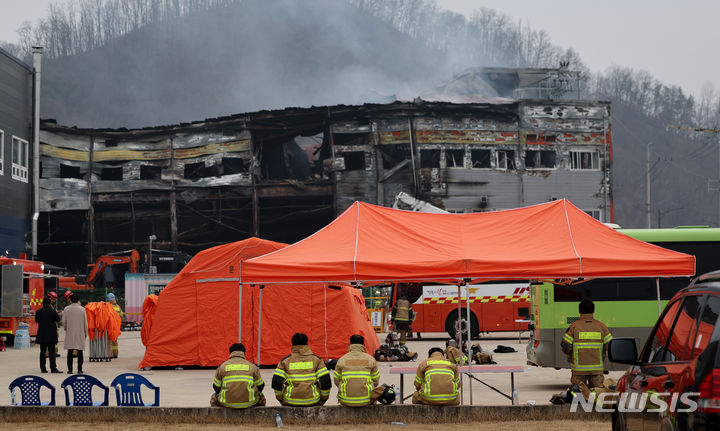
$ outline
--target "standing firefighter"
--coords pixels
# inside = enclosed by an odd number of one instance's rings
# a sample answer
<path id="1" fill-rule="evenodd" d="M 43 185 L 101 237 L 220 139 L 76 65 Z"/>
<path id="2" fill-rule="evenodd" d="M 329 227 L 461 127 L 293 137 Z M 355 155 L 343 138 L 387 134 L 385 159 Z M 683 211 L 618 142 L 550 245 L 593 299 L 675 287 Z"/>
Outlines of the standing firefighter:
<path id="1" fill-rule="evenodd" d="M 245 346 L 240 343 L 235 343 L 229 347 L 230 358 L 218 367 L 213 382 L 214 392 L 210 400 L 210 406 L 237 408 L 246 408 L 256 406 L 264 406 L 267 401 L 262 393 L 264 383 L 257 366 L 245 359 Z"/>
<path id="2" fill-rule="evenodd" d="M 392 318 L 394 330 L 400 333 L 400 344 L 403 345 L 406 343 L 407 335 L 411 331 L 410 324 L 413 320 L 414 314 L 410 303 L 405 295 L 402 295 L 401 298 L 396 301 L 392 311 Z"/>
<path id="3" fill-rule="evenodd" d="M 118 315 L 122 321 L 123 314 L 122 310 L 117 302 L 114 293 L 107 293 L 107 300 L 111 305 L 114 310 Z M 118 342 L 117 338 L 115 341 L 111 340 L 111 353 L 113 358 L 117 358 L 119 353 Z"/>
<path id="4" fill-rule="evenodd" d="M 442 348 L 431 348 L 428 353 L 428 358 L 419 365 L 414 383 L 417 390 L 413 395 L 412 404 L 445 405 L 457 405 L 459 401 L 458 397 L 459 393 L 460 381 L 458 370 L 456 365 L 445 359 Z"/>
<path id="5" fill-rule="evenodd" d="M 372 397 L 374 389 L 378 386 L 380 376 L 378 367 L 374 358 L 366 353 L 364 343 L 364 338 L 360 335 L 351 335 L 350 340 L 349 351 L 337 361 L 333 375 L 335 384 L 338 388 L 338 400 L 341 405 L 352 407 L 359 407 L 369 405 L 373 403 Z"/>
<path id="6" fill-rule="evenodd" d="M 561 343 L 561 347 L 564 353 L 569 356 L 572 371 L 571 384 L 586 383 L 589 388 L 602 387 L 604 382 L 603 371 L 603 362 L 608 343 L 612 338 L 609 330 L 603 323 L 593 318 L 594 308 L 594 302 L 587 300 L 582 300 L 579 305 L 580 318 L 568 328 Z"/>
<path id="7" fill-rule="evenodd" d="M 329 372 L 320 358 L 313 354 L 308 345 L 308 338 L 306 334 L 296 332 L 291 339 L 292 345 L 291 349 L 292 353 L 281 360 L 273 375 L 272 384 L 276 397 L 281 404 L 287 406 L 309 406 L 324 405 L 328 399 L 332 384 Z"/>

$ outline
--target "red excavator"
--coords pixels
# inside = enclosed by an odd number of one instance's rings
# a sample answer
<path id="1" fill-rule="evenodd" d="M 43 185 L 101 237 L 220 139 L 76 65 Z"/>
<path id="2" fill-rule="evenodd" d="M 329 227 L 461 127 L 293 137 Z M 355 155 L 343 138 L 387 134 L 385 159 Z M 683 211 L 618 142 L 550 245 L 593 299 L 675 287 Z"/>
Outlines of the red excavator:
<path id="1" fill-rule="evenodd" d="M 136 249 L 101 255 L 94 263 L 88 265 L 88 272 L 87 276 L 68 277 L 59 277 L 59 287 L 71 290 L 88 290 L 97 288 L 102 289 L 113 287 L 118 287 L 118 284 L 123 284 L 123 276 L 125 272 L 136 273 L 139 271 L 140 255 Z"/>

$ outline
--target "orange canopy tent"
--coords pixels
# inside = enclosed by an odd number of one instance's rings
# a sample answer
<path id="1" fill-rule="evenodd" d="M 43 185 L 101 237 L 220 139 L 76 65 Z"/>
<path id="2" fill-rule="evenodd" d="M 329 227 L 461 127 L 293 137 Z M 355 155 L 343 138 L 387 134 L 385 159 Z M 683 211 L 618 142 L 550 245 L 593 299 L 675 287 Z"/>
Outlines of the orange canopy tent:
<path id="1" fill-rule="evenodd" d="M 286 244 L 251 238 L 245 240 L 215 247 L 198 253 L 160 293 L 147 339 L 145 356 L 138 367 L 190 365 L 216 366 L 228 359 L 228 346 L 238 341 L 238 326 L 242 326 L 242 341 L 246 348 L 246 359 L 257 363 L 258 335 L 262 336 L 261 364 L 274 365 L 290 352 L 290 338 L 296 332 L 304 332 L 308 335 L 313 352 L 324 359 L 337 358 L 346 353 L 350 336 L 357 333 L 365 336 L 367 352 L 373 353 L 380 345 L 369 319 L 359 290 L 346 285 L 333 286 L 326 283 L 308 283 L 268 286 L 263 289 L 261 329 L 257 328 L 260 306 L 260 288 L 247 285 L 242 287 L 242 298 L 239 302 L 239 264 L 246 259 L 284 248 Z"/>
<path id="2" fill-rule="evenodd" d="M 569 279 L 609 277 L 655 277 L 690 276 L 695 273 L 695 257 L 665 249 L 631 238 L 604 225 L 567 201 L 564 199 L 528 207 L 495 212 L 464 214 L 440 214 L 411 212 L 356 202 L 330 224 L 309 237 L 282 249 L 241 263 L 241 283 L 256 283 L 325 282 L 332 281 L 361 282 L 441 280 L 455 282 L 495 279 Z"/>

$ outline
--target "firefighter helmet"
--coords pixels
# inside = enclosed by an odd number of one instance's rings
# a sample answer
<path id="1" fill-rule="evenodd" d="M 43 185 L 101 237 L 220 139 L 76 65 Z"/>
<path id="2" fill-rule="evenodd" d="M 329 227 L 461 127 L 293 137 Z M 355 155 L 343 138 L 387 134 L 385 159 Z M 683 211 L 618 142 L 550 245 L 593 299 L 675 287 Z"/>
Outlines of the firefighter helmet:
<path id="1" fill-rule="evenodd" d="M 391 404 L 395 401 L 396 397 L 396 395 L 394 387 L 384 384 L 383 385 L 385 388 L 382 394 L 378 399 L 379 402 L 383 404 Z"/>

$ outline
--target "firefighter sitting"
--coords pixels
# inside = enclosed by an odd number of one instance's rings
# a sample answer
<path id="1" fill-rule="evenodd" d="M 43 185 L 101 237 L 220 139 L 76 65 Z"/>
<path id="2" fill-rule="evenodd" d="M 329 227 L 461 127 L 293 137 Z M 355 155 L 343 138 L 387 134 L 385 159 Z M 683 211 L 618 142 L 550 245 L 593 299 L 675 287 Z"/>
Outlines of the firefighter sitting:
<path id="1" fill-rule="evenodd" d="M 240 343 L 235 343 L 229 347 L 230 358 L 220 365 L 217 370 L 213 382 L 213 388 L 215 392 L 211 395 L 210 405 L 216 407 L 245 408 L 256 406 L 264 406 L 267 401 L 262 393 L 264 383 L 257 366 L 245 359 L 245 346 Z"/>
<path id="2" fill-rule="evenodd" d="M 412 404 L 444 405 L 455 405 L 459 404 L 459 397 L 460 377 L 456 365 L 445 359 L 442 348 L 431 348 L 428 353 L 428 359 L 424 360 L 418 367 L 414 384 L 417 390 L 413 395 Z"/>
<path id="3" fill-rule="evenodd" d="M 378 385 L 380 376 L 377 364 L 374 358 L 366 353 L 364 344 L 366 340 L 360 335 L 351 335 L 350 340 L 349 351 L 337 361 L 333 375 L 335 384 L 338 388 L 338 400 L 341 405 L 352 407 L 360 407 L 369 405 L 373 403 L 373 391 Z"/>
<path id="4" fill-rule="evenodd" d="M 462 353 L 457 347 L 457 343 L 455 339 L 451 339 L 446 341 L 446 348 L 444 352 L 447 359 L 453 364 L 459 366 L 468 364 L 468 360 L 467 356 Z"/>
<path id="5" fill-rule="evenodd" d="M 272 387 L 278 400 L 283 406 L 297 406 L 306 407 L 320 405 L 324 405 L 328 399 L 332 384 L 329 372 L 320 358 L 312 353 L 308 345 L 308 338 L 306 334 L 296 332 L 291 339 L 292 345 L 291 349 L 292 353 L 281 360 L 274 373 L 272 381 Z"/>

